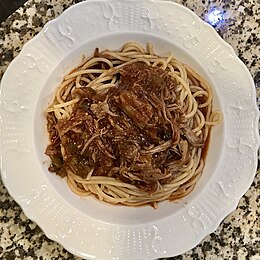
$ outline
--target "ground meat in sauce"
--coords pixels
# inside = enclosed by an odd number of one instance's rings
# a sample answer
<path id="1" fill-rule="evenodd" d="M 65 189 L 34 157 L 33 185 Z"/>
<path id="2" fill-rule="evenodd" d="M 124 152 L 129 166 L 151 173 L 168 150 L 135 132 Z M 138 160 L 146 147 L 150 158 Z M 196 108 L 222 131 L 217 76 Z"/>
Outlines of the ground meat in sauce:
<path id="1" fill-rule="evenodd" d="M 171 95 L 171 102 L 175 102 L 174 91 L 177 85 L 175 81 L 169 77 L 165 71 L 157 67 L 153 69 L 142 62 L 137 62 L 122 68 L 119 73 L 119 79 L 117 87 L 109 89 L 106 95 L 101 95 L 91 88 L 80 88 L 73 92 L 74 97 L 81 98 L 75 106 L 72 114 L 69 119 L 56 122 L 54 114 L 48 114 L 48 130 L 50 134 L 51 144 L 47 147 L 46 153 L 53 160 L 49 169 L 62 177 L 66 176 L 68 170 L 85 179 L 91 169 L 94 169 L 92 176 L 111 176 L 123 181 L 133 184 L 142 190 L 151 193 L 155 192 L 160 184 L 165 184 L 171 181 L 185 161 L 182 155 L 181 147 L 178 143 L 181 135 L 184 139 L 184 146 L 189 150 L 190 145 L 202 146 L 204 141 L 195 137 L 186 126 L 185 114 L 176 101 L 176 108 L 167 115 L 168 121 L 164 112 L 168 101 L 167 96 Z M 61 147 L 64 147 L 65 156 L 62 156 Z M 84 146 L 90 143 L 84 151 Z M 118 172 L 119 168 L 124 169 Z"/>

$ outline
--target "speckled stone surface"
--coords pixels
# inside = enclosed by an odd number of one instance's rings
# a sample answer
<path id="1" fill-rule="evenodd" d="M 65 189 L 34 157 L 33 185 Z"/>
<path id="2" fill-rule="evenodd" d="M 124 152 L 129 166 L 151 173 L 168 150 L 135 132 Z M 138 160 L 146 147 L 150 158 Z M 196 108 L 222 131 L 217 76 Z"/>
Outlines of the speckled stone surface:
<path id="1" fill-rule="evenodd" d="M 240 201 L 237 209 L 224 220 L 216 231 L 205 238 L 197 247 L 182 255 L 170 259 L 247 259 L 260 260 L 260 171 L 258 171 L 251 187 Z M 245 0 L 213 1 L 178 0 L 177 2 L 187 6 L 206 21 L 210 10 L 215 8 L 224 12 L 223 16 L 224 20 L 215 26 L 216 31 L 232 46 L 240 58 L 246 65 L 255 79 L 256 83 L 260 81 L 260 31 L 260 0 Z M 27 218 L 19 207 L 10 196 L 0 180 L 0 259 L 80 259 L 67 252 L 63 247 L 47 238 L 38 226 Z M 0 27 L 0 80 L 10 61 L 20 52 L 23 45 L 39 32 L 45 23 L 61 14 L 65 9 L 79 1 L 67 0 L 29 0 L 26 4 L 10 16 Z M 259 83 L 256 96 L 260 97 Z"/>

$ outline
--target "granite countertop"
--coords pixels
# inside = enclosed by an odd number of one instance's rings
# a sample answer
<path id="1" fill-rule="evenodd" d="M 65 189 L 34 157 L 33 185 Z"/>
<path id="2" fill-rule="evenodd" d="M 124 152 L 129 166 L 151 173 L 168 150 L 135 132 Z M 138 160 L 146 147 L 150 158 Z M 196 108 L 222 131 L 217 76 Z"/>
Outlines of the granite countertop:
<path id="1" fill-rule="evenodd" d="M 258 170 L 252 185 L 246 194 L 242 197 L 236 210 L 223 220 L 218 229 L 207 237 L 196 247 L 183 255 L 170 259 L 260 259 L 260 175 Z M 184 5 L 192 10 L 204 20 L 208 21 L 208 13 L 214 9 L 223 11 L 223 21 L 213 24 L 216 30 L 224 40 L 232 46 L 239 57 L 245 63 L 255 80 L 259 85 L 260 71 L 260 4 L 259 0 L 231 0 L 227 1 L 213 0 L 205 0 L 199 1 L 191 0 L 175 1 Z M 0 180 L 0 259 L 80 259 L 67 252 L 63 247 L 47 238 L 38 226 L 24 215 L 21 209 L 10 196 Z M 19 52 L 24 44 L 32 38 L 41 30 L 45 23 L 61 14 L 65 9 L 79 1 L 75 0 L 29 0 L 0 25 L 0 80 L 8 65 Z M 257 95 L 259 99 L 260 92 L 257 87 Z"/>

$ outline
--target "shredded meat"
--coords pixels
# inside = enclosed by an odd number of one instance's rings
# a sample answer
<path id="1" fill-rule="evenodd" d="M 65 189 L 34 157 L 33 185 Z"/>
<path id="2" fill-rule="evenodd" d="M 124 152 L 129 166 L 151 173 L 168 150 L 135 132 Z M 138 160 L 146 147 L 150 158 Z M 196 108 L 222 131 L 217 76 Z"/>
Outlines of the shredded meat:
<path id="1" fill-rule="evenodd" d="M 109 89 L 106 94 L 97 93 L 91 88 L 79 88 L 72 93 L 73 98 L 81 99 L 75 106 L 69 119 L 62 119 L 57 122 L 53 114 L 48 114 L 48 130 L 50 134 L 51 144 L 47 147 L 46 154 L 51 157 L 52 163 L 49 169 L 63 177 L 68 170 L 83 178 L 86 178 L 89 172 L 93 170 L 93 176 L 111 176 L 123 181 L 133 184 L 142 190 L 151 193 L 157 191 L 160 185 L 168 183 L 178 176 L 179 170 L 189 159 L 191 155 L 190 151 L 192 146 L 203 146 L 204 140 L 196 135 L 186 124 L 185 114 L 176 99 L 175 90 L 177 84 L 163 69 L 150 67 L 140 61 L 123 67 L 119 73 L 119 79 L 117 87 Z M 97 50 L 96 56 L 100 55 Z"/>
<path id="2" fill-rule="evenodd" d="M 144 128 L 147 124 L 153 115 L 153 109 L 151 105 L 144 99 L 137 96 L 133 91 L 129 90 L 124 90 L 120 93 L 119 98 L 116 99 L 117 103 L 122 110 L 132 119 L 135 124 L 142 128 Z"/>

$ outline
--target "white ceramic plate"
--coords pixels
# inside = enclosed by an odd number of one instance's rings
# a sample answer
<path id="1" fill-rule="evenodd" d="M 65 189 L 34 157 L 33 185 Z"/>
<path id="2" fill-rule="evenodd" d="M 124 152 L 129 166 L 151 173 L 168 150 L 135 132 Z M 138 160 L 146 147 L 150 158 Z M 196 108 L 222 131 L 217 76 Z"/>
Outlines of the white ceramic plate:
<path id="1" fill-rule="evenodd" d="M 221 39 L 212 28 L 187 9 L 177 4 L 158 1 L 140 1 L 105 0 L 82 2 L 65 11 L 60 17 L 46 24 L 44 28 L 35 38 L 25 45 L 18 57 L 12 62 L 2 80 L 1 97 L 1 158 L 2 178 L 10 193 L 23 209 L 26 215 L 40 226 L 48 237 L 60 243 L 68 250 L 76 255 L 91 259 L 151 259 L 181 254 L 195 246 L 207 235 L 215 230 L 223 218 L 236 208 L 239 199 L 251 185 L 256 169 L 257 159 L 256 155 L 259 144 L 258 129 L 258 110 L 256 105 L 254 84 L 248 71 L 235 54 L 232 48 Z M 165 202 L 160 204 L 158 211 L 148 207 L 131 208 L 120 206 L 112 206 L 99 202 L 93 198 L 82 199 L 74 195 L 60 178 L 48 172 L 48 159 L 44 154 L 48 139 L 43 111 L 52 99 L 54 91 L 64 75 L 81 62 L 82 55 L 92 55 L 94 47 L 116 49 L 130 39 L 143 43 L 152 42 L 159 53 L 173 52 L 177 58 L 188 64 L 208 79 L 214 88 L 214 107 L 221 110 L 224 116 L 224 122 L 213 129 L 204 173 L 193 192 L 178 203 Z"/>

